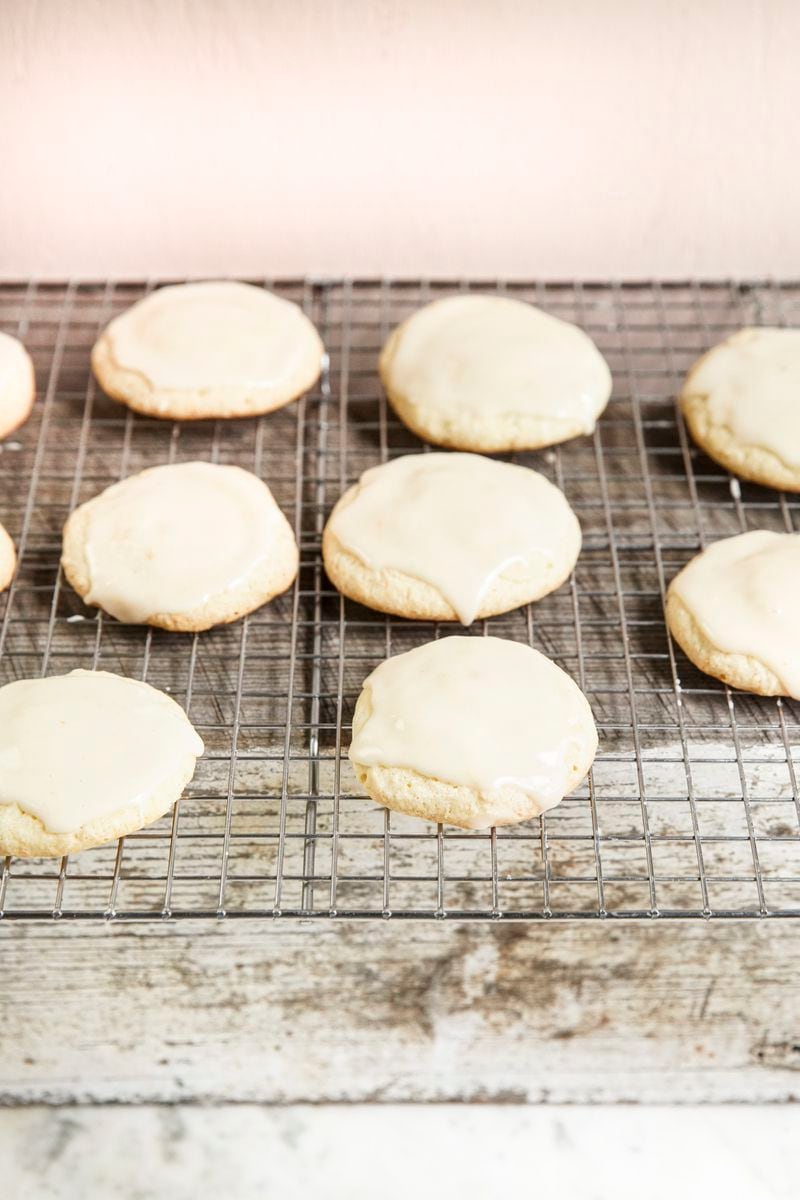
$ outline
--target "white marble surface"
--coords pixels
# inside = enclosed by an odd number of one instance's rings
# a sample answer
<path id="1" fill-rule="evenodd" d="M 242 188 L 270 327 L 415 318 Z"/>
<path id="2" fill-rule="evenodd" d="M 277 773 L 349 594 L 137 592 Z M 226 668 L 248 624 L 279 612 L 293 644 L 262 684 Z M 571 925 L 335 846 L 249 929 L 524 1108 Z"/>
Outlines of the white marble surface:
<path id="1" fill-rule="evenodd" d="M 361 1200 L 441 1197 L 557 1196 L 567 1200 L 669 1200 L 716 1196 L 731 1200 L 794 1200 L 800 1193 L 800 1109 L 793 1107 L 660 1107 L 374 1106 L 294 1106 L 278 1108 L 233 1104 L 217 1108 L 179 1106 L 27 1108 L 0 1110 L 0 1157 L 3 1195 L 28 1200 L 190 1200 L 307 1200 L 312 1194 L 330 1200 Z"/>

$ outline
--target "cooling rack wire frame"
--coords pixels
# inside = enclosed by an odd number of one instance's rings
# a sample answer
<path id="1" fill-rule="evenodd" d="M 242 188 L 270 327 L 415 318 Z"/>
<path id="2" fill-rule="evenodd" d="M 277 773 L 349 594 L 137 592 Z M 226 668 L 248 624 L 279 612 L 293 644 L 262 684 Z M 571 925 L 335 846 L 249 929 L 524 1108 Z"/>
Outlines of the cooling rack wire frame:
<path id="1" fill-rule="evenodd" d="M 703 350 L 744 324 L 800 324 L 800 284 L 530 284 L 319 280 L 259 281 L 303 305 L 322 333 L 329 357 L 318 386 L 298 403 L 258 420 L 174 424 L 140 417 L 109 400 L 89 377 L 89 348 L 106 322 L 157 283 L 0 284 L 0 327 L 23 338 L 36 363 L 39 398 L 30 422 L 0 446 L 0 514 L 21 552 L 17 578 L 0 602 L 0 682 L 94 666 L 149 680 L 183 703 L 207 744 L 194 779 L 171 816 L 114 844 L 62 860 L 5 860 L 0 877 L 0 911 L 5 918 L 148 919 L 263 917 L 455 918 L 460 919 L 733 918 L 800 915 L 800 801 L 797 784 L 798 706 L 732 691 L 696 670 L 668 638 L 661 611 L 665 584 L 698 549 L 714 539 L 750 528 L 794 530 L 800 499 L 734 480 L 690 443 L 673 399 L 684 372 Z M 330 586 L 321 567 L 320 534 L 334 500 L 369 466 L 423 445 L 393 417 L 379 386 L 376 355 L 390 328 L 429 298 L 466 289 L 513 294 L 583 326 L 597 342 L 614 372 L 614 396 L 593 437 L 512 458 L 541 470 L 565 491 L 584 528 L 584 547 L 572 581 L 534 606 L 480 623 L 472 630 L 530 642 L 571 672 L 590 698 L 601 746 L 588 783 L 540 821 L 479 833 L 432 826 L 379 809 L 358 792 L 346 757 L 353 706 L 364 677 L 383 658 L 449 632 L 448 627 L 384 617 L 343 599 Z M 59 574 L 60 529 L 70 509 L 118 479 L 157 463 L 197 458 L 243 465 L 265 478 L 294 526 L 301 546 L 301 572 L 293 591 L 232 626 L 193 636 L 123 626 L 84 606 Z"/>

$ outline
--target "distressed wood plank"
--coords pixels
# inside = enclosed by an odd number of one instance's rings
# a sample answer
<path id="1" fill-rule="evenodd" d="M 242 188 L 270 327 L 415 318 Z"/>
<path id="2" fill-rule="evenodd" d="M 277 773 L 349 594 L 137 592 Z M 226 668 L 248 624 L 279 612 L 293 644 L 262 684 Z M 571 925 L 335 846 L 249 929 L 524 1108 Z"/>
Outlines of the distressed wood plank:
<path id="1" fill-rule="evenodd" d="M 2 1047 L 0 1093 L 4 1102 L 179 1101 L 666 1101 L 795 1099 L 800 1091 L 800 1006 L 797 1002 L 800 928 L 793 923 L 500 926 L 493 925 L 312 923 L 301 925 L 227 922 L 198 931 L 189 924 L 150 926 L 7 926 L 2 929 Z"/>

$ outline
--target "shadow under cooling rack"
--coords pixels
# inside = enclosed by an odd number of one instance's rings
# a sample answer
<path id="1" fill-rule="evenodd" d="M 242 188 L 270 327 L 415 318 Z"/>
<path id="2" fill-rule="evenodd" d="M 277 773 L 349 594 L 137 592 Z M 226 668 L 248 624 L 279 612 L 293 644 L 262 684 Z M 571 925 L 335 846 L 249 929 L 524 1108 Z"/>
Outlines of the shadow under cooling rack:
<path id="1" fill-rule="evenodd" d="M 330 359 L 317 388 L 300 402 L 260 420 L 175 425 L 135 416 L 103 395 L 89 377 L 89 350 L 99 330 L 153 284 L 0 285 L 0 327 L 23 338 L 36 363 L 40 399 L 29 423 L 0 446 L 0 517 L 20 547 L 20 569 L 11 590 L 0 598 L 0 681 L 95 666 L 146 679 L 183 703 L 207 744 L 194 779 L 172 815 L 119 843 L 62 860 L 5 860 L 0 878 L 0 911 L 6 918 L 323 917 L 510 919 L 800 916 L 800 808 L 797 785 L 798 706 L 732 692 L 694 669 L 667 637 L 661 608 L 665 583 L 705 542 L 749 528 L 795 529 L 800 499 L 733 480 L 689 443 L 673 399 L 683 374 L 700 352 L 744 324 L 799 323 L 800 285 L 732 284 L 520 285 L 290 280 L 275 289 L 304 306 L 322 333 Z M 353 705 L 365 675 L 385 657 L 449 632 L 448 627 L 390 619 L 339 598 L 323 574 L 319 550 L 324 519 L 340 493 L 368 466 L 423 446 L 394 418 L 380 390 L 375 360 L 389 329 L 427 299 L 464 288 L 512 293 L 584 326 L 599 345 L 614 372 L 614 395 L 595 435 L 541 453 L 514 455 L 562 486 L 583 524 L 584 548 L 571 582 L 533 607 L 482 623 L 473 630 L 531 642 L 570 672 L 589 696 L 600 732 L 600 750 L 588 783 L 540 821 L 480 834 L 435 827 L 380 810 L 358 792 L 346 757 Z M 198 458 L 241 464 L 266 479 L 298 534 L 303 565 L 294 590 L 238 624 L 193 637 L 123 626 L 84 607 L 59 574 L 60 530 L 68 511 L 112 482 L 153 464 Z"/>

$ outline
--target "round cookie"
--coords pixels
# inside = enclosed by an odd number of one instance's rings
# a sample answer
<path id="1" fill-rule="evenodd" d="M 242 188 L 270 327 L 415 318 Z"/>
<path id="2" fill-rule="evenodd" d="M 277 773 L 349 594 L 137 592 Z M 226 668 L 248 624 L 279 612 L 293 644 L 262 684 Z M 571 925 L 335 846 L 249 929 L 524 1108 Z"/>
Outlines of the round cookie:
<path id="1" fill-rule="evenodd" d="M 35 378 L 33 364 L 27 351 L 19 340 L 0 331 L 0 440 L 12 433 L 28 419 L 35 400 Z"/>
<path id="2" fill-rule="evenodd" d="M 64 528 L 62 564 L 67 579 L 87 604 L 96 605 L 124 623 L 147 624 L 174 631 L 199 631 L 239 619 L 290 587 L 297 575 L 299 556 L 295 535 L 268 488 L 258 477 L 236 466 L 194 462 L 154 467 L 113 485 L 72 512 Z"/>
<path id="3" fill-rule="evenodd" d="M 3 526 L 0 524 L 0 593 L 7 589 L 11 582 L 16 568 L 16 553 L 13 541 Z"/>
<path id="4" fill-rule="evenodd" d="M 180 420 L 241 417 L 262 414 L 284 406 L 306 392 L 319 377 L 324 348 L 316 329 L 298 306 L 257 287 L 236 282 L 201 282 L 159 288 L 109 323 L 92 350 L 92 368 L 103 389 L 112 397 L 145 415 Z"/>
<path id="5" fill-rule="evenodd" d="M 326 525 L 321 546 L 328 576 L 341 593 L 374 609 L 414 619 L 470 622 L 521 606 L 557 588 L 571 572 L 581 547 L 581 528 L 563 493 L 535 470 L 466 453 L 429 453 L 404 456 L 369 470 L 338 501 Z"/>
<path id="6" fill-rule="evenodd" d="M 800 589 L 800 534 L 782 534 L 769 531 L 753 531 L 715 542 L 690 561 L 669 585 L 666 602 L 666 615 L 670 632 L 689 658 L 698 668 L 731 686 L 762 695 L 785 695 L 800 699 L 800 623 L 797 619 L 796 598 Z"/>
<path id="7" fill-rule="evenodd" d="M 480 829 L 527 820 L 553 807 L 583 780 L 597 750 L 597 733 L 587 700 L 572 679 L 549 659 L 526 645 L 491 637 L 445 637 L 385 661 L 366 679 L 353 716 L 353 736 L 349 755 L 357 777 L 373 800 L 388 808 L 434 822 L 449 823 L 465 829 Z"/>
<path id="8" fill-rule="evenodd" d="M 182 709 L 170 697 L 142 682 L 107 673 L 77 670 L 63 676 L 17 681 L 0 688 L 0 855 L 31 857 L 69 854 L 122 837 L 160 818 L 179 798 L 194 772 L 196 758 L 203 753 L 204 745 Z"/>
<path id="9" fill-rule="evenodd" d="M 733 473 L 754 482 L 791 491 L 800 491 L 800 330 L 780 328 L 744 328 L 709 351 L 692 366 L 680 394 L 681 409 L 693 439 L 711 457 Z"/>
<path id="10" fill-rule="evenodd" d="M 576 326 L 552 316 L 531 305 L 505 297 L 472 294 L 447 297 L 424 306 L 394 330 L 381 352 L 379 371 L 389 401 L 403 422 L 422 439 L 450 448 L 489 452 L 539 448 L 592 432 L 610 397 L 612 384 L 609 368 L 590 338 Z"/>

